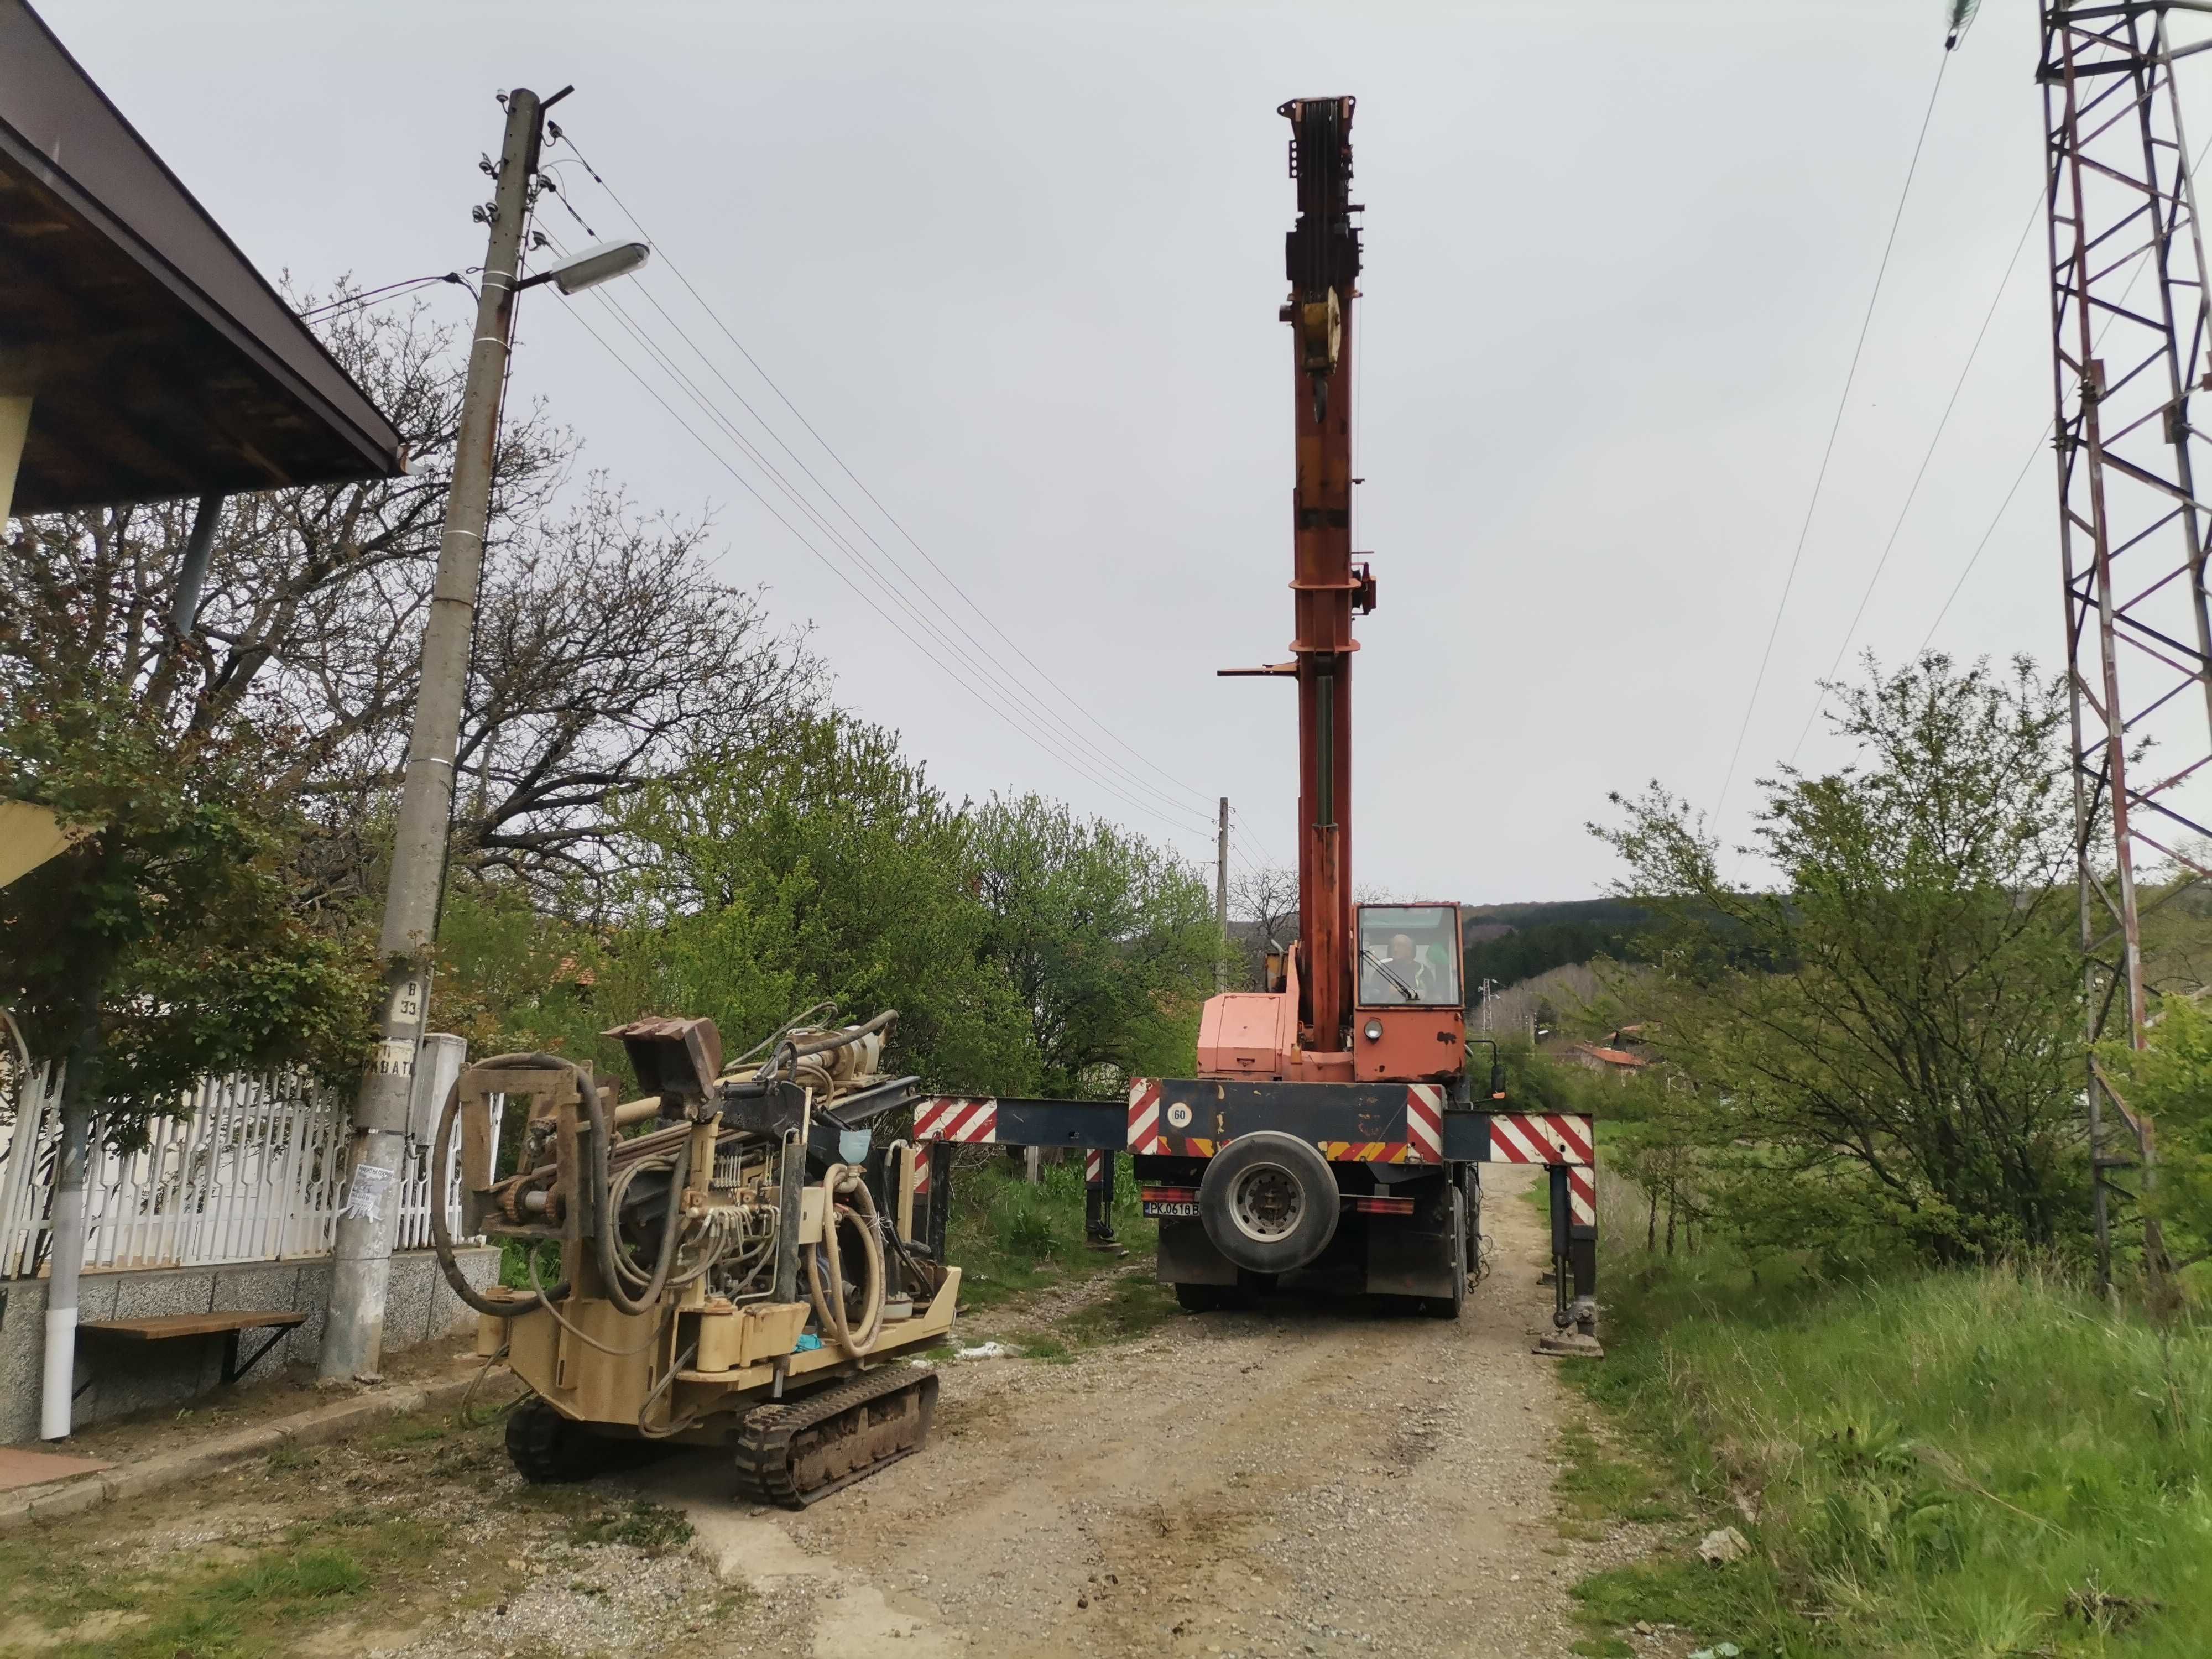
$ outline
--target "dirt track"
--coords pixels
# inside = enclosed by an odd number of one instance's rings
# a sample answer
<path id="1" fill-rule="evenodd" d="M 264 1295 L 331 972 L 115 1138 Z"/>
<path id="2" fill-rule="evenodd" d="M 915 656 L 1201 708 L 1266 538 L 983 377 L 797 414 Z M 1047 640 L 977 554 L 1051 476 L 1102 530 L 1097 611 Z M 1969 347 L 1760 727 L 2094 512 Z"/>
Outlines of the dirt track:
<path id="1" fill-rule="evenodd" d="M 666 1466 L 640 1479 L 647 1492 L 684 1505 L 720 1572 L 750 1582 L 763 1598 L 750 1651 L 838 1656 L 1019 1655 L 1561 1655 L 1574 1635 L 1565 1587 L 1623 1547 L 1566 1541 L 1550 1522 L 1553 1437 L 1574 1399 L 1531 1342 L 1547 1324 L 1550 1291 L 1536 1284 L 1545 1247 L 1537 1216 L 1517 1197 L 1534 1171 L 1492 1169 L 1486 1218 L 1493 1266 L 1457 1323 L 1277 1298 L 1252 1312 L 1177 1318 L 1140 1340 L 1089 1352 L 1066 1364 L 1001 1359 L 948 1365 L 930 1449 L 799 1516 L 733 1508 L 719 1469 Z"/>
<path id="2" fill-rule="evenodd" d="M 445 1412 L 399 1419 L 377 1433 L 237 1466 L 204 1483 L 86 1514 L 0 1543 L 0 1653 L 270 1651 L 398 1659 L 601 1659 L 615 1654 L 788 1659 L 1035 1656 L 1561 1656 L 1574 1636 L 1565 1589 L 1583 1571 L 1638 1550 L 1629 1528 L 1599 1543 L 1570 1542 L 1553 1522 L 1552 1480 L 1557 1431 L 1580 1403 L 1530 1343 L 1548 1323 L 1540 1224 L 1520 1194 L 1533 1171 L 1491 1170 L 1492 1271 L 1458 1323 L 1279 1297 L 1249 1313 L 1170 1316 L 1139 1339 L 1085 1350 L 1066 1364 L 1036 1358 L 945 1364 L 938 1433 L 926 1451 L 797 1516 L 736 1504 L 726 1457 L 696 1452 L 584 1487 L 525 1487 L 507 1464 L 495 1419 L 463 1429 Z M 978 1316 L 977 1330 L 1050 1332 L 1086 1297 L 1103 1301 L 1123 1282 L 1109 1273 Z M 682 1504 L 694 1528 L 687 1540 L 667 1512 L 634 1497 Z M 299 1575 L 318 1560 L 343 1581 L 311 1584 Z M 1640 1652 L 1678 1651 L 1664 1634 Z"/>

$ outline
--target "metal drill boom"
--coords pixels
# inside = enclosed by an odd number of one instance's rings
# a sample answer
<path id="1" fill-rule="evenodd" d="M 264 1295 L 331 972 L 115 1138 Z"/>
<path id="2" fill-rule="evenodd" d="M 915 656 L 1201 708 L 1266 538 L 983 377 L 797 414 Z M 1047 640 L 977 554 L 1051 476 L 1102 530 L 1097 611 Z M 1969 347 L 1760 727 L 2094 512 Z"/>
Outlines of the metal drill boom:
<path id="1" fill-rule="evenodd" d="M 1294 655 L 1298 698 L 1300 785 L 1299 842 L 1302 1037 L 1309 1048 L 1333 1053 L 1344 1048 L 1352 993 L 1351 867 L 1352 662 L 1353 603 L 1372 609 L 1373 581 L 1352 559 L 1352 316 L 1361 252 L 1351 198 L 1352 97 L 1291 100 L 1279 110 L 1291 122 L 1291 167 L 1297 185 L 1298 216 L 1286 240 L 1286 271 L 1291 291 L 1283 315 L 1293 325 L 1296 478 L 1294 491 Z"/>

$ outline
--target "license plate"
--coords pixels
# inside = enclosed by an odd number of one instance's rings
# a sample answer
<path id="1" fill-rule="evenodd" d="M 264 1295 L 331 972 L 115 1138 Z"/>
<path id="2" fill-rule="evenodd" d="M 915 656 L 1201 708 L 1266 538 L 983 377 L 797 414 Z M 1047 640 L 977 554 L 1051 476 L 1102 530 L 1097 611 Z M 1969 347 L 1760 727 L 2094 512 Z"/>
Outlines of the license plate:
<path id="1" fill-rule="evenodd" d="M 1200 1213 L 1198 1204 L 1194 1202 L 1147 1200 L 1142 1204 L 1142 1214 L 1148 1218 L 1197 1218 Z"/>

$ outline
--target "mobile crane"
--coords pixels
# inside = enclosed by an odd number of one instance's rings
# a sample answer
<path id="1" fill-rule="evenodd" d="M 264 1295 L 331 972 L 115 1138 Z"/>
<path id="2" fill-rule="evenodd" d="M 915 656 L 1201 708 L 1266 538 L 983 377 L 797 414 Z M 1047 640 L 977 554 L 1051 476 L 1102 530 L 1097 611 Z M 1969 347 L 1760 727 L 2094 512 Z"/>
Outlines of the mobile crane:
<path id="1" fill-rule="evenodd" d="M 1376 608 L 1372 568 L 1352 547 L 1354 315 L 1362 251 L 1351 192 L 1352 97 L 1334 96 L 1285 102 L 1298 215 L 1285 240 L 1289 296 L 1278 315 L 1291 327 L 1295 479 L 1292 501 L 1294 631 L 1289 662 L 1222 672 L 1293 680 L 1299 718 L 1299 933 L 1277 980 L 1262 992 L 1223 992 L 1203 1006 L 1194 1078 L 1132 1079 L 1124 1103 L 935 1097 L 919 1103 L 915 1135 L 932 1149 L 918 1181 L 943 1206 L 953 1148 L 964 1143 L 1085 1147 L 1094 1228 L 1110 1212 L 1115 1152 L 1131 1152 L 1145 1214 L 1159 1219 L 1158 1278 L 1194 1312 L 1218 1308 L 1285 1282 L 1413 1301 L 1440 1316 L 1458 1317 L 1478 1248 L 1483 1162 L 1540 1163 L 1547 1167 L 1556 1297 L 1548 1352 L 1596 1354 L 1594 1127 L 1588 1115 L 1515 1112 L 1508 1103 L 1494 1043 L 1482 1097 L 1470 1085 L 1459 906 L 1445 902 L 1359 906 L 1351 899 L 1353 618 Z"/>

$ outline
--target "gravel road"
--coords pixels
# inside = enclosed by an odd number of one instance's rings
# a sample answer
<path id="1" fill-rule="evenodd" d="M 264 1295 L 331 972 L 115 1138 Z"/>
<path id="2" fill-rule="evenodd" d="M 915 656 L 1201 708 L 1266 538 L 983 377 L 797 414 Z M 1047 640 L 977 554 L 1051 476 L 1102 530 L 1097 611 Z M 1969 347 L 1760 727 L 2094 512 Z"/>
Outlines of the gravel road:
<path id="1" fill-rule="evenodd" d="M 1575 1542 L 1554 1528 L 1550 1492 L 1557 1429 L 1582 1407 L 1532 1342 L 1549 1324 L 1540 1222 L 1519 1196 L 1540 1172 L 1499 1166 L 1486 1172 L 1492 1267 L 1457 1323 L 1279 1297 L 1249 1312 L 1178 1317 L 1139 1340 L 1086 1352 L 1067 1364 L 994 1359 L 946 1365 L 937 1430 L 928 1450 L 796 1516 L 732 1505 L 720 1470 L 678 1462 L 639 1477 L 643 1490 L 687 1510 L 708 1559 L 761 1594 L 748 1651 L 870 1659 L 878 1655 L 1125 1656 L 1564 1655 L 1575 1635 L 1566 1589 L 1581 1573 L 1635 1553 L 1634 1538 Z"/>

